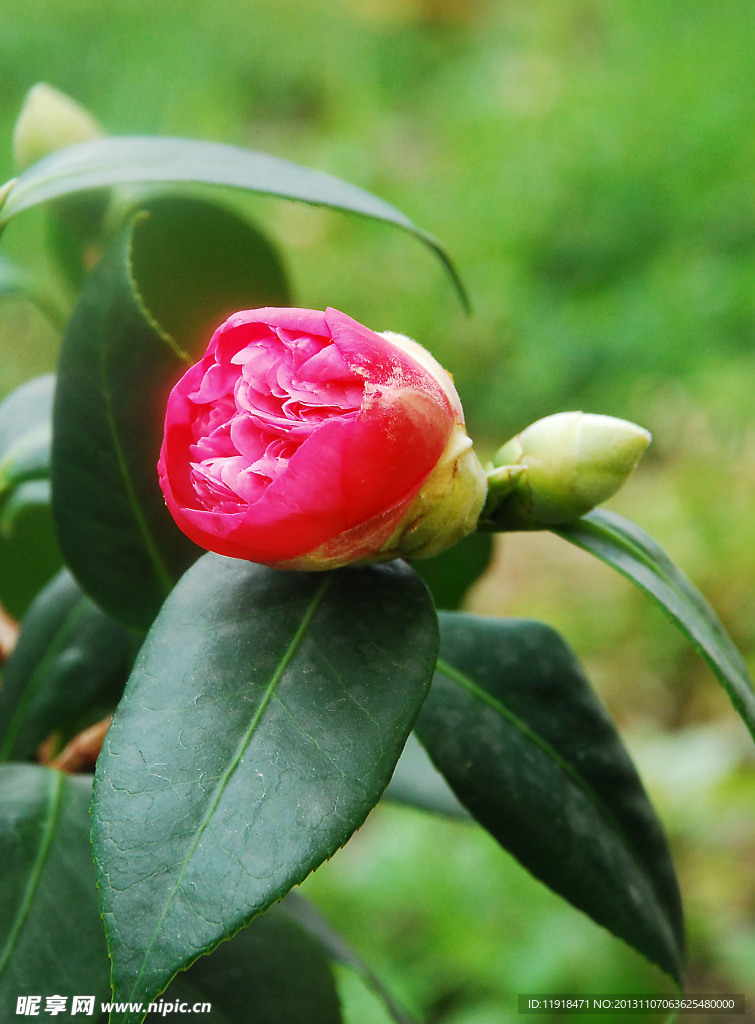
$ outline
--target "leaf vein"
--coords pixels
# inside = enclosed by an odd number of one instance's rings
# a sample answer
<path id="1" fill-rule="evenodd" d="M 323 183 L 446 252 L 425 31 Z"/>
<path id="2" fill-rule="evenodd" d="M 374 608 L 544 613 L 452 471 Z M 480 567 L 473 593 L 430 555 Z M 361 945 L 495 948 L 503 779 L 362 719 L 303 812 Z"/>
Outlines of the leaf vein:
<path id="1" fill-rule="evenodd" d="M 50 781 L 51 785 L 48 800 L 48 810 L 44 825 L 42 837 L 36 859 L 32 867 L 25 892 L 0 960 L 0 976 L 7 967 L 24 924 L 27 919 L 53 842 L 55 825 L 59 816 L 62 800 L 63 785 L 66 776 L 52 769 Z"/>
<path id="2" fill-rule="evenodd" d="M 238 767 L 249 744 L 292 659 L 299 648 L 324 597 L 330 586 L 332 577 L 328 576 L 319 587 L 288 646 L 284 652 L 247 730 L 238 745 L 230 765 L 220 778 L 212 800 L 202 821 L 195 832 L 194 839 L 182 863 L 176 880 L 166 900 L 142 959 L 140 967 L 133 984 L 129 998 L 133 998 L 145 969 L 151 951 L 174 900 L 179 892 L 183 890 L 183 880 L 192 857 L 219 804 L 225 790 L 232 776 Z"/>
<path id="3" fill-rule="evenodd" d="M 165 596 L 169 594 L 173 586 L 174 581 L 156 545 L 139 504 L 119 434 L 112 403 L 106 362 L 107 354 L 104 350 L 101 354 L 100 368 L 106 418 L 112 441 L 117 463 L 125 489 L 130 509 L 144 544 L 145 549 L 156 573 L 158 581 L 163 589 Z"/>
<path id="4" fill-rule="evenodd" d="M 526 738 L 540 749 L 569 779 L 588 799 L 622 840 L 627 849 L 641 868 L 643 874 L 647 874 L 642 856 L 626 830 L 611 812 L 594 788 L 585 779 L 550 743 L 532 729 L 503 703 L 472 680 L 466 674 L 439 658 L 437 664 L 438 670 L 450 680 L 460 686 L 476 699 L 482 702 L 499 714 Z"/>

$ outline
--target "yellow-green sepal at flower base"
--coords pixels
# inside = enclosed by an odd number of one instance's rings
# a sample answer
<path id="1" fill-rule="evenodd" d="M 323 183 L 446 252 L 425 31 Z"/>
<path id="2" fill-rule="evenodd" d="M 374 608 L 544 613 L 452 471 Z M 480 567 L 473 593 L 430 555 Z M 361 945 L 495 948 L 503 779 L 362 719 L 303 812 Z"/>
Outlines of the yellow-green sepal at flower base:
<path id="1" fill-rule="evenodd" d="M 398 528 L 384 545 L 377 560 L 399 556 L 410 561 L 431 558 L 447 550 L 475 530 L 486 493 L 484 471 L 473 449 L 472 443 L 462 424 L 456 424 L 448 443 L 435 468 L 421 488 Z"/>
<path id="2" fill-rule="evenodd" d="M 555 414 L 535 422 L 498 449 L 488 473 L 488 497 L 480 525 L 484 528 L 496 530 L 524 530 L 543 529 L 575 521 L 615 494 L 633 471 L 651 439 L 649 432 L 636 424 L 617 418 L 574 411 Z"/>

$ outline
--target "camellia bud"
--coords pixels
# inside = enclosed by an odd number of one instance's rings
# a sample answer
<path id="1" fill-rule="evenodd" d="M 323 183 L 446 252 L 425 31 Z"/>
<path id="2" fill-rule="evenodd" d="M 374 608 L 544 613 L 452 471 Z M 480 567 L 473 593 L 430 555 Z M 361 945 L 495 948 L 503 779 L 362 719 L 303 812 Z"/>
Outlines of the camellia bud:
<path id="1" fill-rule="evenodd" d="M 235 313 L 215 332 L 205 355 L 176 385 L 169 396 L 158 472 L 166 503 L 179 527 L 196 543 L 212 551 L 284 569 L 317 570 L 399 557 L 424 558 L 442 551 L 475 529 L 487 492 L 487 479 L 465 430 L 461 404 L 450 377 L 425 349 L 404 335 L 374 333 L 338 311 L 268 308 Z"/>
<path id="2" fill-rule="evenodd" d="M 489 473 L 490 492 L 484 516 L 496 529 L 537 529 L 566 523 L 579 518 L 612 496 L 632 472 L 651 439 L 647 430 L 625 420 L 580 412 L 565 412 L 546 417 L 532 424 L 501 447 L 494 457 L 493 469 Z"/>
<path id="3" fill-rule="evenodd" d="M 27 95 L 16 123 L 13 135 L 13 154 L 17 170 L 22 171 L 44 157 L 58 150 L 74 144 L 103 136 L 104 131 L 93 117 L 75 100 L 44 82 L 40 82 L 33 87 Z"/>

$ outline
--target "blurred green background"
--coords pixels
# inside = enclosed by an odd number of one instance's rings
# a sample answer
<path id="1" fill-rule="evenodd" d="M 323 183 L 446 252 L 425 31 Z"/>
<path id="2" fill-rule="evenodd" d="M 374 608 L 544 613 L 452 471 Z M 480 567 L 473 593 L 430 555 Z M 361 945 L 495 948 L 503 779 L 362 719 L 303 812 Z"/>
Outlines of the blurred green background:
<path id="1" fill-rule="evenodd" d="M 539 416 L 571 407 L 624 416 L 648 426 L 656 440 L 637 475 L 613 505 L 652 532 L 709 598 L 755 669 L 755 417 L 753 410 L 755 319 L 755 11 L 751 1 L 521 0 L 202 0 L 121 0 L 4 0 L 0 19 L 0 179 L 13 175 L 9 137 L 26 90 L 42 79 L 77 98 L 114 134 L 174 134 L 247 145 L 336 174 L 391 201 L 445 244 L 470 291 L 474 314 L 466 317 L 434 257 L 401 231 L 331 212 L 267 199 L 252 200 L 247 209 L 281 246 L 300 306 L 339 308 L 374 328 L 405 331 L 430 347 L 454 374 L 477 445 L 485 453 Z M 536 616 L 559 628 L 577 651 L 627 739 L 671 837 L 689 919 L 691 991 L 746 991 L 755 1000 L 755 785 L 751 742 L 708 672 L 654 609 L 617 576 L 550 536 L 510 536 L 468 602 L 479 613 Z M 661 991 L 666 982 L 631 952 L 538 886 L 488 840 L 468 827 L 385 807 L 309 886 L 311 895 L 412 1008 L 438 1024 L 494 1024 L 517 1019 L 515 994 L 524 991 Z M 20 300 L 5 299 L 0 310 L 0 394 L 53 366 L 58 336 L 42 314 Z M 35 210 L 10 225 L 2 252 L 41 274 L 45 219 Z M 352 1024 L 380 1022 L 382 1012 L 347 978 Z"/>

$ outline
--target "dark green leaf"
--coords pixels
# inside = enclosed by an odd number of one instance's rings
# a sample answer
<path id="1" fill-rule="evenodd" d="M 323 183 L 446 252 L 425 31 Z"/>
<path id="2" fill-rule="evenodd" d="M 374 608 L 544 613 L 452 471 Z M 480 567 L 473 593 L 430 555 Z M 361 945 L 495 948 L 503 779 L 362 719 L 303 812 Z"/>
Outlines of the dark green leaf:
<path id="1" fill-rule="evenodd" d="M 51 374 L 27 382 L 8 395 L 0 404 L 0 503 L 14 487 L 27 480 L 49 477 L 52 409 L 55 380 Z"/>
<path id="2" fill-rule="evenodd" d="M 491 533 L 477 532 L 469 535 L 460 542 L 439 555 L 429 559 L 420 560 L 413 564 L 430 589 L 437 608 L 452 610 L 459 608 L 468 590 L 488 567 L 493 552 L 493 537 Z"/>
<path id="3" fill-rule="evenodd" d="M 184 366 L 175 349 L 147 318 L 132 289 L 129 274 L 129 235 L 121 239 L 88 278 L 64 337 L 60 360 L 54 412 L 53 464 L 52 469 L 54 512 L 65 560 L 85 590 L 112 616 L 136 628 L 146 629 L 177 578 L 196 555 L 196 548 L 179 532 L 163 503 L 156 472 L 167 393 Z"/>
<path id="4" fill-rule="evenodd" d="M 42 997 L 40 1017 L 44 1015 L 45 995 L 93 994 L 97 1002 L 108 996 L 108 963 L 104 934 L 99 916 L 88 832 L 91 777 L 66 775 L 50 769 L 28 765 L 0 765 L 0 861 L 4 877 L 0 892 L 0 1020 L 16 1020 L 16 998 L 32 993 Z"/>
<path id="5" fill-rule="evenodd" d="M 185 139 L 153 137 L 109 137 L 82 143 L 57 152 L 34 165 L 15 180 L 0 211 L 0 230 L 12 216 L 35 205 L 79 191 L 130 183 L 172 183 L 184 182 L 241 189 L 344 210 L 397 225 L 417 237 L 436 253 L 448 271 L 462 300 L 466 304 L 463 287 L 449 259 L 436 240 L 415 225 L 400 211 L 368 192 L 324 173 L 308 169 L 279 158 L 229 145 Z"/>
<path id="6" fill-rule="evenodd" d="M 664 836 L 633 766 L 611 722 L 588 685 L 574 657 L 561 638 L 547 626 L 526 620 L 494 620 L 456 613 L 441 614 L 441 661 L 417 727 L 418 735 L 464 805 L 490 833 L 535 876 L 680 981 L 683 962 L 683 930 L 679 893 Z"/>
<path id="7" fill-rule="evenodd" d="M 163 997 L 164 1003 L 178 1000 L 189 1005 L 205 1002 L 212 1004 L 212 1012 L 200 1018 L 208 1024 L 311 1024 L 340 1024 L 341 1017 L 338 997 L 330 964 L 320 945 L 278 908 L 273 908 L 227 942 L 223 943 L 208 957 L 201 957 L 171 984 Z M 166 1015 L 154 1012 L 146 1017 L 148 1024 L 164 1022 Z"/>
<path id="8" fill-rule="evenodd" d="M 216 327 L 236 310 L 266 306 L 285 306 L 290 304 L 290 294 L 284 270 L 277 252 L 264 235 L 246 221 L 225 208 L 196 198 L 176 196 L 146 196 L 134 207 L 147 215 L 134 232 L 131 256 L 133 278 L 140 297 L 151 316 L 178 344 L 183 351 L 198 355 L 204 352 Z"/>
<path id="9" fill-rule="evenodd" d="M 116 999 L 150 1000 L 178 971 L 267 908 L 340 847 L 360 824 L 385 788 L 427 691 L 437 651 L 437 623 L 430 597 L 417 575 L 402 563 L 323 574 L 285 573 L 208 553 L 183 577 L 165 604 L 145 642 L 99 759 L 93 806 L 93 837 L 102 907 L 111 948 Z"/>
<path id="10" fill-rule="evenodd" d="M 637 525 L 614 513 L 598 509 L 575 523 L 555 531 L 560 536 L 597 557 L 618 571 L 655 600 L 705 660 L 726 690 L 732 703 L 755 739 L 755 689 L 743 660 L 715 613 L 701 594 L 672 562 L 660 546 Z"/>
<path id="11" fill-rule="evenodd" d="M 41 589 L 61 567 L 62 559 L 53 522 L 50 504 L 50 485 L 48 480 L 28 480 L 15 487 L 0 511 L 0 600 L 8 613 L 20 619 Z"/>
<path id="12" fill-rule="evenodd" d="M 6 666 L 0 696 L 0 760 L 19 760 L 29 757 L 54 728 L 65 730 L 96 701 L 106 701 L 111 709 L 117 703 L 126 680 L 135 647 L 135 639 L 131 633 L 108 618 L 87 598 L 67 571 L 63 569 L 48 585 L 36 599 L 24 618 L 18 643 Z"/>
<path id="13" fill-rule="evenodd" d="M 177 529 L 165 506 L 156 471 L 168 393 L 191 359 L 205 350 L 214 329 L 236 308 L 285 299 L 285 280 L 274 253 L 255 229 L 224 209 L 195 199 L 151 199 L 144 214 L 119 238 L 88 279 L 63 339 L 54 412 L 53 487 L 55 516 L 66 561 L 83 586 L 110 615 L 136 628 L 146 629 L 177 578 L 200 551 Z"/>

